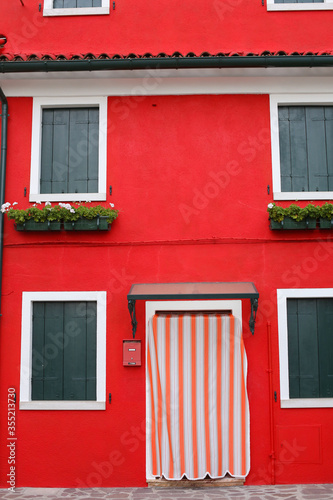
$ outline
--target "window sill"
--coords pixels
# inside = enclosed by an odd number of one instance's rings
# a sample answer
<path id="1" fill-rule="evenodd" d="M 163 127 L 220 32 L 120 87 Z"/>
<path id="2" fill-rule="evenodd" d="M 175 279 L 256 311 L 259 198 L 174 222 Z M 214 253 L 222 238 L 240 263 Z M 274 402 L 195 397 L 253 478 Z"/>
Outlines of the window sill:
<path id="1" fill-rule="evenodd" d="M 333 191 L 317 192 L 274 192 L 273 196 L 274 200 L 280 201 L 284 200 L 285 201 L 294 201 L 305 200 L 309 201 L 318 200 L 333 200 Z"/>
<path id="2" fill-rule="evenodd" d="M 21 401 L 19 406 L 20 410 L 105 410 L 106 406 L 105 401 Z"/>
<path id="3" fill-rule="evenodd" d="M 333 4 L 331 3 L 320 4 L 316 3 L 311 3 L 307 4 L 267 4 L 267 11 L 310 11 L 329 10 L 333 10 Z"/>
<path id="4" fill-rule="evenodd" d="M 75 202 L 85 202 L 102 201 L 106 201 L 106 193 L 72 193 L 50 194 L 33 194 L 33 193 L 29 195 L 29 202 L 44 202 L 48 201 L 53 202 L 68 202 L 66 203 Z"/>
<path id="5" fill-rule="evenodd" d="M 333 407 L 333 398 L 310 398 L 308 399 L 289 399 L 281 400 L 281 408 L 329 408 Z"/>
<path id="6" fill-rule="evenodd" d="M 44 9 L 43 16 L 47 17 L 51 16 L 55 17 L 56 16 L 69 16 L 92 15 L 109 15 L 110 11 L 109 7 L 93 7 L 89 8 L 72 8 L 50 9 Z"/>

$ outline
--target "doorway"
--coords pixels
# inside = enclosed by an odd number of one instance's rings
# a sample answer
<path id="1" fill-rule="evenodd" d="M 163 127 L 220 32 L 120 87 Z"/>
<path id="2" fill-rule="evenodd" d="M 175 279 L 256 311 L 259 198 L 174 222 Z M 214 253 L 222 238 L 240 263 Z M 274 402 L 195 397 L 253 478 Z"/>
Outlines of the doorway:
<path id="1" fill-rule="evenodd" d="M 241 301 L 229 300 L 214 301 L 180 301 L 146 302 L 147 333 L 146 358 L 147 375 L 146 379 L 147 399 L 147 481 L 162 478 L 169 480 L 179 480 L 183 478 L 198 480 L 206 478 L 218 479 L 229 475 L 243 479 L 248 473 L 250 464 L 249 439 L 249 411 L 246 387 L 247 364 L 241 331 Z"/>

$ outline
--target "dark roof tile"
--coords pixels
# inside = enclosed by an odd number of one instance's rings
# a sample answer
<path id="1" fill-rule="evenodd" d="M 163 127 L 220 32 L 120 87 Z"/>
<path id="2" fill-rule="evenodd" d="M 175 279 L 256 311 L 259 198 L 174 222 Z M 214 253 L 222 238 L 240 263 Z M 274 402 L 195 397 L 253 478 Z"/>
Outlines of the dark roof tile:
<path id="1" fill-rule="evenodd" d="M 48 60 L 59 60 L 63 61 L 68 60 L 83 60 L 106 59 L 140 59 L 163 58 L 193 58 L 200 57 L 204 58 L 213 57 L 265 57 L 284 56 L 288 57 L 299 56 L 310 56 L 333 55 L 333 50 L 328 50 L 315 52 L 311 51 L 299 51 L 287 52 L 282 50 L 274 51 L 266 50 L 258 53 L 252 52 L 232 51 L 234 52 L 220 52 L 213 54 L 206 51 L 199 54 L 199 55 L 193 52 L 189 52 L 184 55 L 180 52 L 176 51 L 171 54 L 160 52 L 155 55 L 149 52 L 143 54 L 129 53 L 125 55 L 117 53 L 115 54 L 102 53 L 98 54 L 91 53 L 79 54 L 60 54 L 40 53 L 28 54 L 4 53 L 0 52 L 0 61 L 25 61 Z"/>

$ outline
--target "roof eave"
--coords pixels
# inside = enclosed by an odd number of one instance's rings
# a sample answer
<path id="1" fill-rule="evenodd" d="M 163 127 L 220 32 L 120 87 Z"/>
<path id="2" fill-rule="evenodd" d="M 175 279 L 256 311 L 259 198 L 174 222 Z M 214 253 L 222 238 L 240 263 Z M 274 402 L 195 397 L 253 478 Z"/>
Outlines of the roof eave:
<path id="1" fill-rule="evenodd" d="M 89 59 L 91 58 L 68 60 L 59 59 L 53 60 L 0 60 L 0 73 L 22 73 L 45 72 L 108 71 L 126 70 L 159 69 L 195 69 L 226 68 L 292 68 L 333 67 L 333 55 L 270 55 L 236 56 L 178 57 L 152 57 L 108 59 Z"/>

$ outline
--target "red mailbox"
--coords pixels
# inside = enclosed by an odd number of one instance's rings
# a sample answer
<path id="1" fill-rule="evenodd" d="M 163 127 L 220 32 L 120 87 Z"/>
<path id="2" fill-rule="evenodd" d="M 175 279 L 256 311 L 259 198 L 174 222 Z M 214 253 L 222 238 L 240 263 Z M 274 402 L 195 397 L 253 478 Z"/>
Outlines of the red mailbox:
<path id="1" fill-rule="evenodd" d="M 141 366 L 141 340 L 123 340 L 123 365 L 126 366 Z"/>

